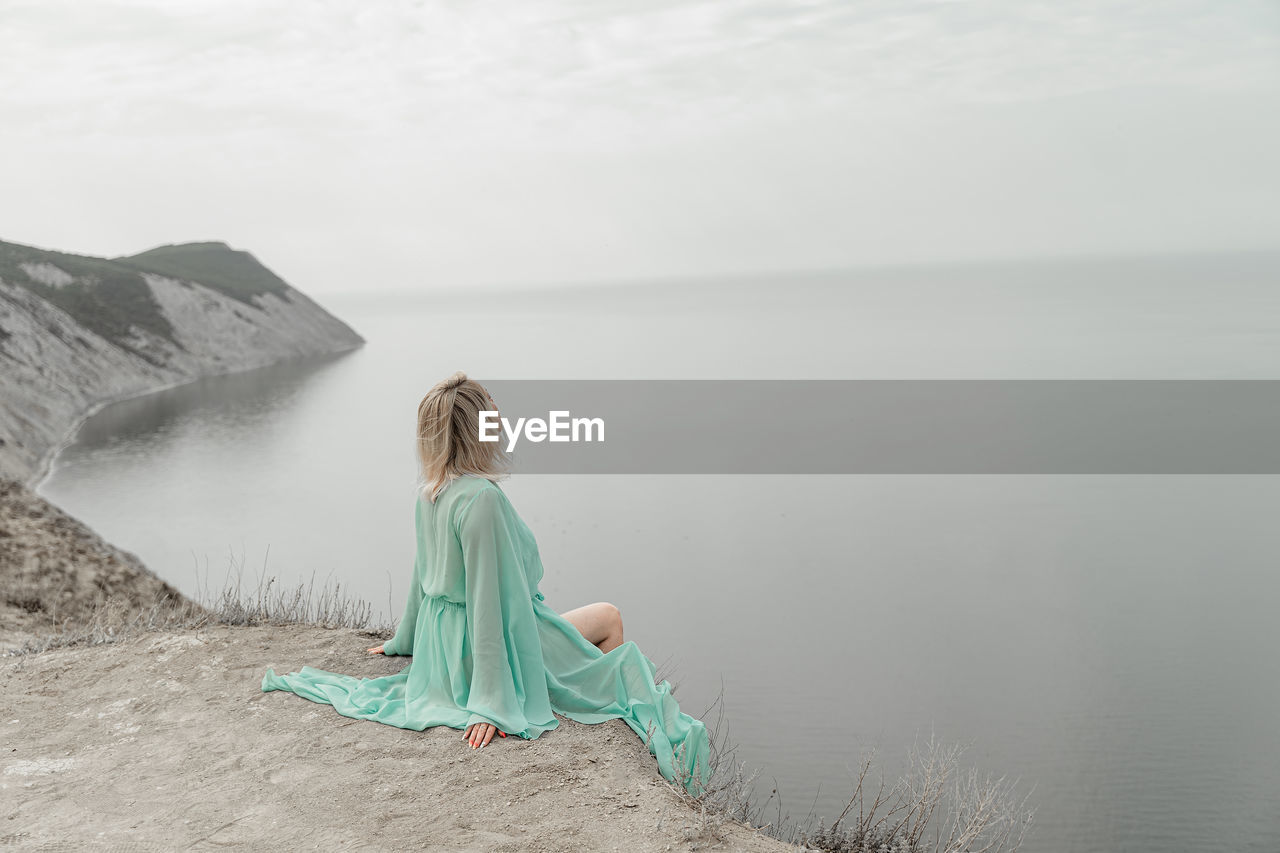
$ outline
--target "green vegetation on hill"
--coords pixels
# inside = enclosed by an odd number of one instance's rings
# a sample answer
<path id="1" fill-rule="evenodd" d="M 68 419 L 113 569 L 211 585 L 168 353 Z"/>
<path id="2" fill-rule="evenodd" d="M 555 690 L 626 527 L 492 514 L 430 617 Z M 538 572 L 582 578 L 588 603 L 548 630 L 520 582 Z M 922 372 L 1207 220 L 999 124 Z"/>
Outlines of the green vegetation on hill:
<path id="1" fill-rule="evenodd" d="M 154 363 L 154 358 L 127 343 L 132 325 L 147 330 L 173 341 L 173 328 L 155 301 L 150 289 L 137 270 L 104 259 L 49 251 L 0 241 L 0 276 L 6 283 L 27 289 L 64 311 L 86 328 Z M 50 284 L 33 275 L 24 265 L 38 267 L 49 264 L 74 279 L 66 284 Z"/>
<path id="2" fill-rule="evenodd" d="M 266 293 L 284 294 L 288 289 L 287 283 L 247 252 L 233 249 L 223 242 L 198 242 L 162 246 L 131 256 L 113 259 L 118 263 L 175 278 L 195 281 L 245 303 L 252 304 L 254 296 Z"/>
<path id="3" fill-rule="evenodd" d="M 110 259 L 64 253 L 0 241 L 0 278 L 8 284 L 23 287 L 61 309 L 86 328 L 154 363 L 155 357 L 128 344 L 131 326 L 147 330 L 181 347 L 141 273 L 145 272 L 197 283 L 254 307 L 256 297 L 269 292 L 284 296 L 290 286 L 246 252 L 234 250 L 223 242 L 203 242 L 162 246 L 136 255 Z M 59 272 L 70 278 L 63 283 L 58 281 Z"/>

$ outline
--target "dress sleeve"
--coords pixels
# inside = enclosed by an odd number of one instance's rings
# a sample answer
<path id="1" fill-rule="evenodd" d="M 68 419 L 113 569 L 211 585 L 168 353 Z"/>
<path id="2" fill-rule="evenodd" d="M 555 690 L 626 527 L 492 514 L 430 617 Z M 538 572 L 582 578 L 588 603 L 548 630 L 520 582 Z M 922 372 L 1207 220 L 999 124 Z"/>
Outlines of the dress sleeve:
<path id="1" fill-rule="evenodd" d="M 466 724 L 493 723 L 503 732 L 529 737 L 555 723 L 550 708 L 545 668 L 532 598 L 523 566 L 521 547 L 504 504 L 506 498 L 496 489 L 488 488 L 481 490 L 459 514 L 458 533 L 462 549 L 465 575 L 466 637 L 472 658 L 472 670 L 466 709 L 471 714 Z"/>
<path id="2" fill-rule="evenodd" d="M 415 522 L 417 554 L 415 558 L 408 595 L 403 613 L 394 636 L 382 644 L 384 655 L 413 655 L 415 632 L 418 614 L 424 596 L 420 571 L 422 564 L 422 550 L 424 546 L 422 539 L 421 519 L 415 504 Z"/>
<path id="3" fill-rule="evenodd" d="M 415 561 L 410 587 L 403 614 L 394 636 L 382 644 L 384 655 L 413 655 L 414 637 L 418 614 L 423 598 L 422 583 L 417 571 L 418 565 Z"/>

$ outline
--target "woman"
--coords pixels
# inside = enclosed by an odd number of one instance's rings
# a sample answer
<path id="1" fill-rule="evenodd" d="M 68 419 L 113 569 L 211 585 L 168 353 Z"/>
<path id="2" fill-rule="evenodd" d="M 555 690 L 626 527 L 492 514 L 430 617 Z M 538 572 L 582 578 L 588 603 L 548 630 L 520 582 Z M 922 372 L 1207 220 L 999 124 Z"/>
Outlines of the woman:
<path id="1" fill-rule="evenodd" d="M 616 608 L 603 602 L 560 615 L 547 605 L 537 586 L 544 574 L 535 539 L 496 482 L 504 475 L 501 442 L 479 441 L 479 414 L 497 408 L 484 388 L 460 372 L 431 389 L 418 408 L 418 446 L 422 477 L 415 507 L 417 554 L 408 599 L 395 636 L 369 653 L 414 657 L 399 674 L 377 678 L 357 678 L 309 667 L 281 676 L 268 668 L 261 690 L 286 690 L 333 707 L 341 714 L 414 730 L 441 725 L 462 729 L 472 749 L 489 744 L 495 733 L 533 739 L 559 725 L 553 711 L 584 724 L 621 718 L 646 742 L 664 777 L 697 796 L 710 778 L 708 737 L 703 723 L 681 712 L 667 681 L 655 685 L 655 667 L 633 641 L 623 641 Z"/>

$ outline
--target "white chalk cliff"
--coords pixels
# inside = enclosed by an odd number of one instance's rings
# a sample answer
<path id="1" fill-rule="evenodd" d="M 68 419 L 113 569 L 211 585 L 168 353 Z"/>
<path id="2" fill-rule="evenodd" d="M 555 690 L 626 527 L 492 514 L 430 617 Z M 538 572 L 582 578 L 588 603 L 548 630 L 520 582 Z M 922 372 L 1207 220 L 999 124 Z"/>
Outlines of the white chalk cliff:
<path id="1" fill-rule="evenodd" d="M 84 416 L 106 403 L 212 375 L 252 369 L 288 359 L 349 350 L 365 342 L 355 331 L 245 253 L 216 242 L 166 246 L 133 257 L 108 260 L 47 251 L 0 241 L 0 472 L 30 484 L 42 476 L 49 461 Z"/>

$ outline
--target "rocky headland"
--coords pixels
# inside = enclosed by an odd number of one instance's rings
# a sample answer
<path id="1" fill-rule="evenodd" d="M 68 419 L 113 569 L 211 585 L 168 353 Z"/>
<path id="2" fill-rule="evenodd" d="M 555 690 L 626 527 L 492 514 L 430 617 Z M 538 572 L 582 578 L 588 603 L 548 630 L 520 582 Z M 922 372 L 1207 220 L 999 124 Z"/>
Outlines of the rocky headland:
<path id="1" fill-rule="evenodd" d="M 86 416 L 108 403 L 213 375 L 246 370 L 286 360 L 354 349 L 365 342 L 353 329 L 274 274 L 249 254 L 215 241 L 166 246 L 128 257 L 111 259 L 65 254 L 0 241 L 0 473 L 30 484 L 42 477 L 50 461 Z"/>

